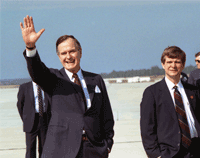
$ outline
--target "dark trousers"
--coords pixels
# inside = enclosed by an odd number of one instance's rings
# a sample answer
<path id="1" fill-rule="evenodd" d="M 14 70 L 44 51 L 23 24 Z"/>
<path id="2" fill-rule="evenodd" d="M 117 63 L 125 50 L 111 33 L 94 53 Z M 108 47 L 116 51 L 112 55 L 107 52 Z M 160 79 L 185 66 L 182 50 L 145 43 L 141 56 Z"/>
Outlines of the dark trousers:
<path id="1" fill-rule="evenodd" d="M 176 153 L 178 154 L 173 157 L 176 158 L 200 158 L 200 138 L 192 138 L 192 142 L 190 147 L 188 148 L 190 149 L 185 149 L 182 145 L 181 147 L 178 153 Z"/>
<path id="2" fill-rule="evenodd" d="M 81 144 L 81 146 L 77 155 L 76 158 L 108 158 L 108 152 L 103 155 L 103 156 L 98 153 L 93 146 L 87 139 L 86 141 L 82 141 Z"/>
<path id="3" fill-rule="evenodd" d="M 38 136 L 38 152 L 39 158 L 41 157 L 42 151 L 44 144 L 46 136 L 47 129 L 46 114 L 45 112 L 43 117 L 39 117 L 39 114 L 36 113 L 35 117 L 34 126 L 31 132 L 30 133 L 26 132 L 26 158 L 36 158 L 36 143 L 37 139 L 36 139 Z"/>

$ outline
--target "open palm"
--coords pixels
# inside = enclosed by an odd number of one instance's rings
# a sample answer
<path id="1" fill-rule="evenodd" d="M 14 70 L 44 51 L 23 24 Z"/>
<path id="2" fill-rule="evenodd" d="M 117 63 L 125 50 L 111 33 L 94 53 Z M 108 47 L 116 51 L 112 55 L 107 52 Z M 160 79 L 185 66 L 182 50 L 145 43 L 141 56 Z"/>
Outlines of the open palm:
<path id="1" fill-rule="evenodd" d="M 37 34 L 34 27 L 34 26 L 32 17 L 30 17 L 27 15 L 24 19 L 24 27 L 22 23 L 20 23 L 21 30 L 22 32 L 22 36 L 25 43 L 27 47 L 35 47 L 35 44 L 36 42 L 44 31 L 45 31 L 45 29 L 41 29 Z"/>

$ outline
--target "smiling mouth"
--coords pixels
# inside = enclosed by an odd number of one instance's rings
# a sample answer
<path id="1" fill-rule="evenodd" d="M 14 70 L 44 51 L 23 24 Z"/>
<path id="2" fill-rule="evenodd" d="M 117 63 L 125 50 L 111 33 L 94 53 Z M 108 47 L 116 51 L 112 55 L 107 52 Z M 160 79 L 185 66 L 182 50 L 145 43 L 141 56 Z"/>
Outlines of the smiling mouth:
<path id="1" fill-rule="evenodd" d="M 70 64 L 76 62 L 74 61 L 66 61 L 67 64 Z"/>

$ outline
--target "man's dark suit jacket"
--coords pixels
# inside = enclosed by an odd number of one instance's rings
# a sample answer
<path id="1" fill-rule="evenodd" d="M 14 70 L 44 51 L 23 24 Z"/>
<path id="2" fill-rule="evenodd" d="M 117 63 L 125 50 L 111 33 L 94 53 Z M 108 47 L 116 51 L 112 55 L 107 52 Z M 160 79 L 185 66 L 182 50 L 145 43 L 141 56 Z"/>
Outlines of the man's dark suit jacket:
<path id="1" fill-rule="evenodd" d="M 200 69 L 196 69 L 192 71 L 191 71 L 189 76 L 188 83 L 196 86 L 200 86 L 199 82 L 200 84 L 199 79 L 200 81 Z"/>
<path id="2" fill-rule="evenodd" d="M 17 107 L 21 118 L 23 122 L 23 131 L 26 132 L 31 132 L 32 128 L 33 129 L 35 117 L 35 100 L 34 95 L 33 86 L 32 82 L 28 82 L 21 85 L 20 84 L 18 95 Z M 49 121 L 51 116 L 50 107 L 50 97 L 45 93 L 44 92 L 45 107 L 46 105 L 47 113 L 47 120 L 46 124 L 48 124 Z"/>
<path id="3" fill-rule="evenodd" d="M 71 82 L 63 67 L 61 70 L 53 69 L 48 69 L 41 61 L 38 53 L 33 57 L 27 58 L 24 51 L 24 55 L 26 59 L 29 72 L 32 80 L 42 87 L 43 90 L 48 93 L 52 96 L 52 103 L 51 108 L 52 116 L 50 121 L 42 156 L 44 158 L 75 158 L 79 150 L 81 143 L 82 139 L 83 127 L 89 140 L 93 145 L 97 152 L 101 155 L 105 155 L 107 151 L 107 148 L 112 148 L 113 142 L 114 131 L 113 129 L 114 123 L 112 111 L 110 103 L 104 82 L 100 75 L 84 71 L 82 71 L 87 87 L 90 96 L 91 102 L 91 107 L 85 112 L 83 108 L 84 104 L 81 93 L 81 88 L 77 85 L 75 83 Z M 98 86 L 101 92 L 99 93 L 95 93 L 95 87 Z"/>
<path id="4" fill-rule="evenodd" d="M 149 158 L 155 158 L 159 156 L 163 158 L 171 158 L 178 153 L 179 149 L 180 149 L 181 137 L 179 125 L 177 117 L 175 110 L 175 107 L 165 80 L 165 78 L 159 82 L 146 88 L 144 92 L 141 104 L 141 119 L 140 123 L 142 140 L 144 148 Z M 197 88 L 191 85 L 182 82 L 184 88 L 190 104 L 192 113 L 195 121 L 195 126 L 199 136 L 200 136 L 200 127 L 198 122 L 199 118 L 196 116 L 199 116 L 199 107 L 200 103 L 199 100 L 199 96 Z"/>

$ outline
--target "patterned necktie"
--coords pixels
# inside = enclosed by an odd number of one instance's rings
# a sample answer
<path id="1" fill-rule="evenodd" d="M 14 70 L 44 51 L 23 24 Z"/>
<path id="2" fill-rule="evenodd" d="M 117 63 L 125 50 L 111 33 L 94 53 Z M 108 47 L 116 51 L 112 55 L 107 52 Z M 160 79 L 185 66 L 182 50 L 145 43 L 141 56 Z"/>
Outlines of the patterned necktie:
<path id="1" fill-rule="evenodd" d="M 186 115 L 185 110 L 182 99 L 181 95 L 177 88 L 177 86 L 174 86 L 174 91 L 175 105 L 175 109 L 177 113 L 178 120 L 181 130 L 181 135 L 182 145 L 186 148 L 188 148 L 189 147 L 191 143 L 191 139 L 190 132 L 187 120 L 187 116 Z"/>
<path id="2" fill-rule="evenodd" d="M 42 92 L 40 86 L 37 86 L 37 93 L 38 97 L 39 109 L 39 116 L 43 116 L 43 103 Z"/>
<path id="3" fill-rule="evenodd" d="M 77 74 L 75 73 L 74 72 L 72 76 L 74 79 L 74 83 L 80 86 L 81 88 L 82 95 L 84 103 L 84 108 L 86 111 L 87 107 L 86 100 L 84 92 L 82 88 L 82 86 L 79 79 Z"/>
<path id="4" fill-rule="evenodd" d="M 75 73 L 73 73 L 72 77 L 75 79 L 74 82 L 75 83 L 80 86 L 81 86 L 81 84 L 77 74 Z"/>

